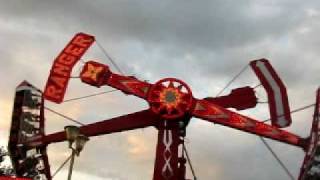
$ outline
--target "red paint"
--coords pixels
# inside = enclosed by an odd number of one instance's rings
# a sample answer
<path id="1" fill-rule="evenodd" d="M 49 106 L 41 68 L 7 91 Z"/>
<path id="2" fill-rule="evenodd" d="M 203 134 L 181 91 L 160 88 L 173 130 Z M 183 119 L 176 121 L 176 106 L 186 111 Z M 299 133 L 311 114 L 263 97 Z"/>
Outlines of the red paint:
<path id="1" fill-rule="evenodd" d="M 173 179 L 185 179 L 185 159 L 179 157 L 179 146 L 184 135 L 181 131 L 186 129 L 175 126 L 166 126 L 165 123 L 178 125 L 180 121 L 188 124 L 190 117 L 196 117 L 211 122 L 216 123 L 243 131 L 282 142 L 299 147 L 303 147 L 304 139 L 291 133 L 258 121 L 229 110 L 220 106 L 219 104 L 226 106 L 229 104 L 224 101 L 216 101 L 200 100 L 193 97 L 190 88 L 182 81 L 172 78 L 166 78 L 161 80 L 154 84 L 139 80 L 134 77 L 121 75 L 111 72 L 106 65 L 90 61 L 85 66 L 81 74 L 81 80 L 88 84 L 99 87 L 105 85 L 118 89 L 124 93 L 136 96 L 145 100 L 149 103 L 150 109 L 132 114 L 126 115 L 87 125 L 81 127 L 80 130 L 85 136 L 95 136 L 142 128 L 150 126 L 155 126 L 159 131 L 153 180 Z M 234 90 L 228 98 L 229 103 L 234 102 L 233 106 L 242 109 L 256 105 L 256 98 L 253 91 L 250 87 Z M 169 91 L 173 91 L 183 97 L 176 107 L 179 112 L 177 116 L 168 113 L 168 108 L 165 113 L 161 113 L 161 110 L 157 109 L 156 103 L 163 107 L 167 107 L 168 102 L 164 102 L 162 95 Z M 44 144 L 66 141 L 65 132 L 61 131 L 56 133 L 45 136 L 42 140 Z M 170 141 L 170 150 L 173 160 L 167 163 L 163 157 L 167 156 L 168 140 L 164 140 L 166 133 L 170 130 L 172 139 Z M 172 170 L 163 172 L 163 168 L 169 164 Z M 242 98 L 248 102 L 242 103 L 236 101 Z M 93 71 L 90 75 L 89 64 L 91 64 Z M 179 91 L 182 87 L 186 89 L 183 93 Z M 170 175 L 171 171 L 174 174 Z M 175 83 L 180 85 L 173 85 Z"/>
<path id="2" fill-rule="evenodd" d="M 133 76 L 126 76 L 113 73 L 109 70 L 108 66 L 102 64 L 97 62 L 92 61 L 88 61 L 85 65 L 80 74 L 80 77 L 82 81 L 83 82 L 90 85 L 94 86 L 99 87 L 103 85 L 107 85 L 120 90 L 121 91 L 126 94 L 130 94 L 147 100 L 147 96 L 151 87 L 151 84 L 150 84 L 145 81 L 141 81 L 136 78 Z"/>
<path id="3" fill-rule="evenodd" d="M 234 108 L 237 110 L 243 110 L 255 107 L 257 103 L 257 98 L 256 96 L 253 88 L 247 86 L 245 87 L 233 89 L 229 95 L 216 97 L 209 97 L 204 99 L 212 103 L 217 104 L 225 108 Z"/>
<path id="4" fill-rule="evenodd" d="M 90 35 L 82 33 L 77 33 L 74 37 L 57 57 L 54 62 L 49 76 L 47 82 L 44 93 L 45 100 L 46 99 L 56 103 L 61 103 L 63 100 L 68 84 L 71 73 L 74 66 L 80 59 L 82 56 L 93 43 L 95 39 Z"/>
<path id="5" fill-rule="evenodd" d="M 157 126 L 157 125 L 160 120 L 160 118 L 156 115 L 148 110 L 144 110 L 139 112 L 138 112 L 118 117 L 113 118 L 82 126 L 80 129 L 80 132 L 85 135 L 90 137 L 125 131 L 153 126 Z M 63 131 L 45 136 L 42 140 L 43 143 L 46 144 L 61 142 L 66 140 L 66 136 L 64 131 Z M 29 144 L 33 142 L 28 142 Z"/>
<path id="6" fill-rule="evenodd" d="M 32 180 L 29 178 L 21 178 L 7 177 L 0 177 L 0 180 Z"/>
<path id="7" fill-rule="evenodd" d="M 176 180 L 181 178 L 178 178 L 180 173 L 179 170 L 179 166 L 178 162 L 179 158 L 179 147 L 183 141 L 181 140 L 182 138 L 180 134 L 179 135 L 179 130 L 177 122 L 175 122 L 161 121 L 161 122 L 158 127 L 158 139 L 156 151 L 156 156 L 154 170 L 153 180 Z"/>
<path id="8" fill-rule="evenodd" d="M 145 81 L 141 81 L 136 78 L 132 76 L 125 76 L 113 73 L 112 73 L 110 77 L 107 81 L 105 85 L 107 85 L 120 90 L 124 93 L 126 94 L 130 94 L 141 98 L 144 99 L 146 99 L 149 91 L 152 85 Z"/>
<path id="9" fill-rule="evenodd" d="M 181 152 L 181 146 L 185 132 L 186 126 L 188 125 L 190 118 L 194 117 L 211 122 L 216 123 L 246 132 L 272 139 L 292 145 L 304 148 L 305 144 L 304 139 L 296 135 L 278 128 L 226 109 L 228 107 L 243 109 L 256 106 L 256 98 L 252 88 L 235 89 L 228 97 L 219 97 L 222 99 L 214 99 L 201 100 L 194 98 L 190 89 L 184 82 L 173 78 L 166 78 L 161 80 L 154 84 L 139 80 L 134 77 L 121 75 L 111 72 L 107 66 L 96 62 L 91 61 L 86 63 L 80 75 L 82 82 L 98 87 L 105 85 L 110 86 L 119 90 L 126 94 L 134 95 L 145 100 L 149 103 L 150 108 L 142 111 L 94 123 L 86 125 L 80 127 L 80 132 L 85 135 L 90 137 L 148 127 L 152 126 L 158 129 L 158 141 L 157 146 L 153 180 L 186 180 L 186 169 L 185 165 L 186 161 Z M 62 102 L 72 68 L 86 50 L 94 42 L 94 37 L 82 34 L 77 36 L 89 38 L 86 44 L 81 50 L 78 44 L 74 42 L 75 37 L 56 59 L 50 74 L 45 93 L 45 97 L 50 100 L 56 102 Z M 39 139 L 26 142 L 23 144 L 31 148 L 40 146 L 36 142 L 41 142 L 41 146 L 45 150 L 47 144 L 61 142 L 66 140 L 65 131 L 55 133 L 44 136 Z M 61 63 L 60 59 L 69 59 L 68 63 Z M 174 114 L 170 113 L 174 108 L 178 113 Z M 166 93 L 174 93 L 167 97 L 165 97 Z M 163 108 L 166 108 L 165 113 L 162 113 Z M 239 102 L 240 99 L 247 102 Z M 183 87 L 186 91 L 182 91 Z"/>
<path id="10" fill-rule="evenodd" d="M 86 62 L 80 74 L 81 81 L 90 85 L 94 86 L 99 87 L 103 85 L 105 80 L 109 78 L 111 74 L 110 70 L 109 72 L 109 67 L 100 63 L 98 63 L 93 61 L 89 61 L 87 62 Z"/>
<path id="11" fill-rule="evenodd" d="M 191 109 L 193 99 L 191 90 L 186 83 L 180 80 L 173 78 L 166 78 L 159 81 L 153 85 L 148 96 L 147 100 L 149 103 L 153 112 L 160 115 L 163 119 L 176 119 L 181 117 L 185 115 L 185 113 Z"/>
<path id="12" fill-rule="evenodd" d="M 206 120 L 210 122 L 216 123 L 250 133 L 255 134 L 272 139 L 293 145 L 301 147 L 302 139 L 298 136 L 288 132 L 258 121 L 231 111 L 209 102 L 205 100 L 196 100 L 195 108 L 192 113 L 193 116 L 199 118 Z"/>

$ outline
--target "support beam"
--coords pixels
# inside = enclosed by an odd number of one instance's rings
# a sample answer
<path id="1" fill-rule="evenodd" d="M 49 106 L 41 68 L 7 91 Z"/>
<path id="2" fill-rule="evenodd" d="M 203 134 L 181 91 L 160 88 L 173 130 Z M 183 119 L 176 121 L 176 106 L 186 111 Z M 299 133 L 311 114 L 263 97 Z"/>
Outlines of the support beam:
<path id="1" fill-rule="evenodd" d="M 158 117 L 149 110 L 145 110 L 131 114 L 110 119 L 86 125 L 80 127 L 80 133 L 88 137 L 96 136 L 124 131 L 132 130 L 140 128 L 146 128 L 144 127 L 154 126 L 160 121 Z M 28 146 L 38 145 L 41 141 L 40 145 L 48 145 L 46 144 L 61 142 L 66 140 L 66 135 L 64 131 L 59 132 L 47 135 L 37 140 L 27 142 Z"/>
<path id="2" fill-rule="evenodd" d="M 183 142 L 182 136 L 185 132 L 181 132 L 181 128 L 179 128 L 179 121 L 162 120 L 158 127 L 159 131 L 158 132 L 158 140 L 156 154 L 156 158 L 155 163 L 153 180 L 185 180 L 185 168 L 179 166 L 185 166 L 185 164 L 179 164 L 180 159 L 179 156 L 179 147 Z"/>

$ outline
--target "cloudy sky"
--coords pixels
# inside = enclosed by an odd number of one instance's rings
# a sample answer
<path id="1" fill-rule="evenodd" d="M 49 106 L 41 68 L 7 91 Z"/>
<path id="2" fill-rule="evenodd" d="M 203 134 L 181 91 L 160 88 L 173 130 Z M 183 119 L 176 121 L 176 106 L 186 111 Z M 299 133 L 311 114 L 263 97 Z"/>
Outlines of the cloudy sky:
<path id="1" fill-rule="evenodd" d="M 185 0 L 163 0 L 159 1 L 141 0 L 49 0 L 0 0 L 0 116 L 0 145 L 6 145 L 10 123 L 15 85 L 25 79 L 42 89 L 45 85 L 53 60 L 75 33 L 84 32 L 92 34 L 116 61 L 126 74 L 154 82 L 165 77 L 175 77 L 182 79 L 190 85 L 195 96 L 199 98 L 216 95 L 230 79 L 252 60 L 262 58 L 269 59 L 287 86 L 291 109 L 315 102 L 315 92 L 320 83 L 319 71 L 320 43 L 320 1 L 316 0 L 303 1 L 299 0 L 203 0 L 199 1 Z M 224 127 L 206 122 L 193 118 L 188 128 L 188 149 L 199 180 L 250 180 L 289 179 L 257 137 Z M 92 138 L 81 155 L 76 161 L 74 179 L 111 180 L 150 180 L 152 176 L 157 132 L 152 128 L 145 129 Z M 148 108 L 147 104 L 142 100 L 116 92 L 105 96 L 57 105 L 48 102 L 47 106 L 64 113 L 84 123 L 91 123 Z M 294 176 L 298 176 L 304 153 L 299 149 L 269 140 L 270 144 L 279 155 Z M 293 114 L 293 123 L 289 130 L 305 137 L 309 134 L 313 109 Z M 69 155 L 66 143 L 49 145 L 49 156 L 53 172 Z M 83 84 L 73 78 L 66 96 L 68 98 L 109 90 L 109 86 L 98 89 Z M 71 123 L 46 111 L 46 132 L 50 133 L 62 130 L 64 126 Z M 234 88 L 247 85 L 254 86 L 260 83 L 249 68 L 225 93 Z M 265 104 L 260 104 L 255 109 L 242 112 L 261 120 L 269 118 L 268 110 Z M 85 60 L 93 59 L 111 65 L 98 47 L 94 45 L 85 56 Z M 265 100 L 263 89 L 258 89 L 257 94 L 261 101 Z M 66 179 L 66 167 L 55 179 Z M 75 67 L 73 74 L 79 73 L 79 67 Z"/>

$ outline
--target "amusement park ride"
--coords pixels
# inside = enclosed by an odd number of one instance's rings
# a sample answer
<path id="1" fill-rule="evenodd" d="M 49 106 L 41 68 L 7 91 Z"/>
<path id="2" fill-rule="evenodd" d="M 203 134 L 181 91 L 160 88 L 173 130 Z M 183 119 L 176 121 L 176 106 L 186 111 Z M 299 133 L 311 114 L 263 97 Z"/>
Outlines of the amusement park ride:
<path id="1" fill-rule="evenodd" d="M 290 111 L 285 87 L 267 59 L 251 61 L 250 65 L 267 92 L 271 119 L 271 125 L 240 114 L 227 108 L 233 108 L 237 110 L 242 110 L 255 107 L 257 103 L 254 88 L 246 87 L 234 89 L 229 95 L 199 99 L 193 96 L 192 91 L 186 83 L 174 78 L 165 78 L 153 84 L 148 82 L 139 80 L 132 76 L 127 76 L 112 72 L 107 65 L 92 61 L 86 62 L 80 74 L 81 82 L 97 87 L 109 86 L 119 90 L 128 95 L 133 95 L 148 102 L 150 108 L 142 111 L 90 124 L 84 125 L 79 127 L 81 134 L 90 137 L 154 126 L 158 131 L 158 137 L 153 180 L 186 180 L 186 161 L 184 146 L 184 139 L 189 122 L 192 117 L 233 128 L 294 146 L 307 152 L 301 170 L 299 180 L 313 180 L 320 179 L 319 111 L 320 107 L 320 90 L 317 91 L 317 97 L 311 134 L 308 138 L 303 138 L 290 132 L 280 129 L 287 127 L 291 124 Z M 80 33 L 75 36 L 54 61 L 46 86 L 43 92 L 25 81 L 17 86 L 9 142 L 9 149 L 12 163 L 18 177 L 34 179 L 52 179 L 46 148 L 49 144 L 66 141 L 68 138 L 65 131 L 58 132 L 51 134 L 45 134 L 45 105 L 45 99 L 58 103 L 63 102 L 64 97 L 73 68 L 87 50 L 95 41 L 94 37 L 85 33 Z"/>

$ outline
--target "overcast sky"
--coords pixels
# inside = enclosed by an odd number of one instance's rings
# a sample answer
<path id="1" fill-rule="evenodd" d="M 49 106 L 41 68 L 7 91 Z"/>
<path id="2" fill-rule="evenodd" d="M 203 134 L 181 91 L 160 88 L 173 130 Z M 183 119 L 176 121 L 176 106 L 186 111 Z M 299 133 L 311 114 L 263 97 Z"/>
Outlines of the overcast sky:
<path id="1" fill-rule="evenodd" d="M 319 71 L 320 43 L 320 0 L 303 1 L 299 0 L 203 0 L 199 1 L 183 0 L 163 0 L 159 1 L 141 0 L 18 0 L 0 0 L 0 89 L 0 145 L 7 145 L 15 85 L 25 79 L 42 89 L 45 85 L 53 60 L 76 32 L 84 32 L 95 35 L 97 40 L 116 61 L 125 73 L 153 82 L 166 77 L 176 77 L 183 80 L 190 85 L 195 96 L 199 98 L 216 95 L 230 79 L 252 60 L 262 58 L 269 59 L 287 86 L 291 109 L 315 102 L 315 92 L 320 83 Z M 188 147 L 198 179 L 203 180 L 267 180 L 271 179 L 280 180 L 289 179 L 257 137 L 239 131 L 202 121 L 193 118 L 188 128 Z M 151 127 L 143 130 L 139 130 L 93 138 L 89 141 L 82 154 L 76 161 L 74 179 L 111 180 L 150 180 L 152 176 L 157 132 Z M 51 103 L 46 105 L 85 123 L 91 123 L 148 108 L 147 103 L 135 97 L 126 96 L 119 92 L 103 96 L 59 105 Z M 297 178 L 304 154 L 302 150 L 269 140 L 268 141 L 292 173 Z M 293 123 L 289 130 L 305 137 L 309 134 L 313 109 L 293 114 Z M 48 146 L 50 163 L 53 171 L 69 156 L 66 142 Z M 99 89 L 83 84 L 73 78 L 65 98 L 80 96 L 111 89 L 107 86 Z M 70 123 L 46 111 L 46 132 L 50 133 L 63 130 L 64 126 Z M 254 86 L 260 83 L 249 68 L 225 93 L 229 93 L 230 89 L 247 85 Z M 243 113 L 262 120 L 269 117 L 267 106 L 261 103 L 254 109 Z M 93 59 L 111 65 L 98 47 L 94 45 L 85 56 L 85 60 Z M 264 102 L 264 91 L 260 88 L 257 92 L 259 99 Z M 66 168 L 55 179 L 66 179 Z M 79 67 L 75 67 L 73 74 L 79 74 Z"/>

